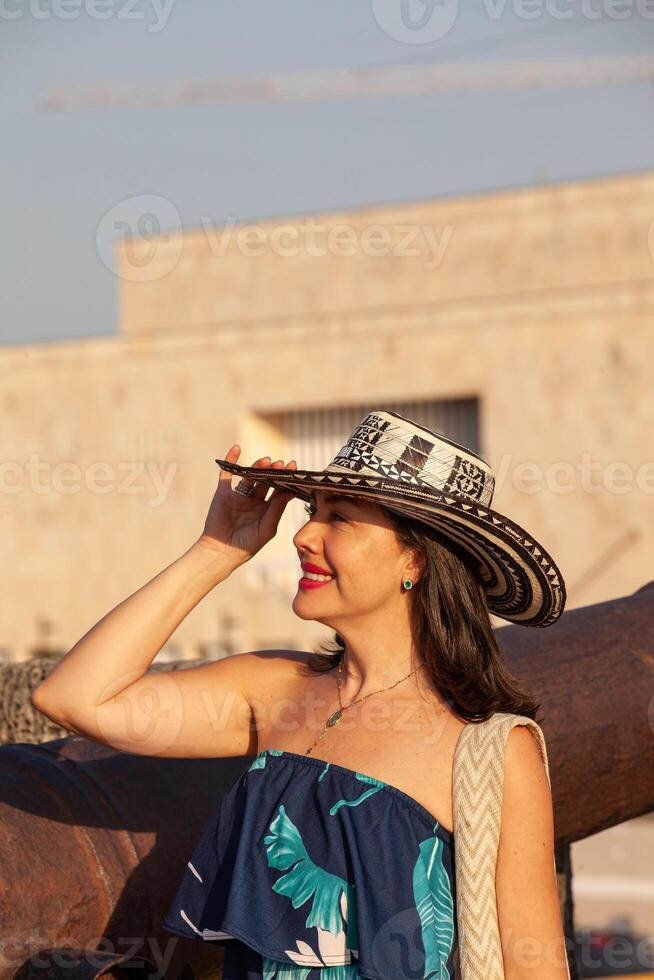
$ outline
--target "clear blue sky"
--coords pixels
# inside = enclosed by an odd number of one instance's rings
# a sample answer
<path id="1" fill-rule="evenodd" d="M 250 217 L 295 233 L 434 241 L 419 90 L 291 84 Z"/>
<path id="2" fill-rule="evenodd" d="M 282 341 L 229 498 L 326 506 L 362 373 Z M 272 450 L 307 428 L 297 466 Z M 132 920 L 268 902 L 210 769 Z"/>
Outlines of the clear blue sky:
<path id="1" fill-rule="evenodd" d="M 109 19 L 94 17 L 93 0 L 62 0 L 68 19 L 57 14 L 56 0 L 2 0 L 0 16 L 0 105 L 3 145 L 0 161 L 2 196 L 0 344 L 115 333 L 116 327 L 116 279 L 101 257 L 111 243 L 101 220 L 119 201 L 134 195 L 163 195 L 177 208 L 183 227 L 198 227 L 202 222 L 319 212 L 335 208 L 443 196 L 654 168 L 654 86 L 648 83 L 343 101 L 198 107 L 100 109 L 61 113 L 38 113 L 36 101 L 48 88 L 65 83 L 172 80 L 176 78 L 347 67 L 381 63 L 396 64 L 654 51 L 654 2 L 644 18 L 636 0 L 583 0 L 551 0 L 522 5 L 518 0 L 465 0 L 447 34 L 421 44 L 394 36 L 401 0 L 164 0 L 155 3 L 104 0 Z M 422 0 L 404 0 L 416 20 L 429 11 Z M 431 0 L 436 16 L 457 0 Z M 520 10 L 536 11 L 529 20 Z M 415 42 L 416 27 L 406 35 Z"/>

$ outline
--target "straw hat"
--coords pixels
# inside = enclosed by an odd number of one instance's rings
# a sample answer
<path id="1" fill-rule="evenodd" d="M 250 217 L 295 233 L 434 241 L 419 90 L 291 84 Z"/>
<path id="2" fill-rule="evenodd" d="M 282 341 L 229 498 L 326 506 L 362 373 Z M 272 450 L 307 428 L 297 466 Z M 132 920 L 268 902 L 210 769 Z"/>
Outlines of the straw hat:
<path id="1" fill-rule="evenodd" d="M 247 479 L 284 490 L 307 501 L 314 490 L 360 496 L 435 528 L 464 548 L 477 560 L 489 610 L 496 616 L 521 625 L 546 627 L 554 623 L 563 611 L 566 599 L 565 582 L 553 559 L 531 533 L 491 507 L 495 481 L 491 466 L 474 452 L 442 435 L 394 412 L 376 409 L 365 416 L 354 428 L 345 445 L 322 471 L 291 470 L 245 466 L 216 458 L 221 468 Z"/>

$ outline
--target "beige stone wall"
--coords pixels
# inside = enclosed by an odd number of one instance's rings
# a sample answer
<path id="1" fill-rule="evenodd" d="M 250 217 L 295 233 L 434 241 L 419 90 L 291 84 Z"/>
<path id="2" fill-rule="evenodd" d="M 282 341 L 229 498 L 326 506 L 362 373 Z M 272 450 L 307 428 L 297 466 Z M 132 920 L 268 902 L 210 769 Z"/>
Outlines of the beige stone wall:
<path id="1" fill-rule="evenodd" d="M 141 244 L 131 242 L 119 250 L 121 319 L 124 332 L 188 330 L 226 325 L 247 327 L 262 320 L 288 328 L 313 316 L 328 323 L 335 314 L 340 321 L 391 314 L 399 324 L 421 313 L 457 323 L 460 316 L 478 319 L 508 304 L 543 310 L 545 304 L 602 305 L 605 288 L 652 285 L 652 255 L 647 245 L 652 215 L 653 174 L 648 174 L 427 201 L 239 223 L 209 224 Z"/>
<path id="2" fill-rule="evenodd" d="M 654 261 L 647 242 L 654 211 L 654 174 L 322 216 L 335 224 L 410 224 L 415 218 L 453 229 L 439 269 L 418 271 L 419 256 L 323 256 L 313 266 L 305 256 L 231 255 L 226 264 L 208 254 L 200 234 L 186 235 L 176 268 L 152 282 L 121 281 L 122 335 L 1 349 L 3 443 L 2 545 L 7 587 L 0 608 L 0 642 L 16 660 L 28 656 L 39 634 L 37 620 L 51 622 L 50 642 L 66 650 L 104 614 L 182 553 L 199 534 L 218 476 L 214 460 L 238 440 L 248 463 L 262 454 L 285 455 L 273 413 L 300 407 L 475 396 L 481 400 L 482 452 L 497 471 L 494 505 L 531 530 L 554 555 L 567 581 L 570 608 L 629 593 L 652 578 L 654 475 L 652 471 Z M 305 645 L 330 633 L 321 626 L 296 620 L 287 589 L 262 589 L 256 569 L 296 554 L 284 522 L 277 537 L 251 562 L 199 604 L 172 637 L 184 657 L 224 635 L 223 616 L 230 615 L 230 649 L 290 643 Z M 609 488 L 614 464 L 630 466 L 632 487 L 625 494 Z M 530 487 L 520 484 L 520 467 L 527 462 L 542 467 L 543 477 Z M 578 468 L 586 455 L 595 468 L 595 488 L 584 486 Z M 569 492 L 556 492 L 568 466 Z"/>

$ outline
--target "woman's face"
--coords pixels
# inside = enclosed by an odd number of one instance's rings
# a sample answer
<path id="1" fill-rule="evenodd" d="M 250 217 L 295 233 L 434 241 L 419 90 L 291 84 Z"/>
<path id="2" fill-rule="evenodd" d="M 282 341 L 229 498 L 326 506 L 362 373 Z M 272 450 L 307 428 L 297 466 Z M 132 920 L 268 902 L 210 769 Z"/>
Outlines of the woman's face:
<path id="1" fill-rule="evenodd" d="M 291 607 L 300 618 L 313 619 L 337 629 L 342 620 L 382 609 L 386 612 L 403 597 L 402 582 L 407 575 L 415 580 L 417 568 L 411 564 L 411 556 L 401 547 L 390 519 L 381 506 L 359 497 L 348 497 L 342 494 L 331 495 L 327 490 L 313 492 L 311 503 L 305 504 L 309 518 L 292 539 L 301 563 L 309 563 L 322 569 L 334 577 L 323 584 L 301 581 Z M 307 574 L 300 569 L 300 577 Z"/>

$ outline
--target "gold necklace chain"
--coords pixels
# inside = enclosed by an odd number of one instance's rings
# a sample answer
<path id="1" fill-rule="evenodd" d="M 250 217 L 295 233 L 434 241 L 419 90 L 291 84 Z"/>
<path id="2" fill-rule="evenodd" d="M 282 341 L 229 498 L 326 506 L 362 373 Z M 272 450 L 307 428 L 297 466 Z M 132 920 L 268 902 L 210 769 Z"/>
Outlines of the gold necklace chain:
<path id="1" fill-rule="evenodd" d="M 423 666 L 422 664 L 387 688 L 380 689 L 355 700 L 348 705 L 343 706 L 341 697 L 340 678 L 343 669 L 342 658 L 338 665 L 337 672 L 337 680 L 339 704 L 339 709 L 330 715 L 322 731 L 312 745 L 306 750 L 305 755 L 309 755 L 317 743 L 324 735 L 328 728 L 332 727 L 339 722 L 342 716 L 342 712 L 373 695 L 390 689 L 405 680 Z"/>

